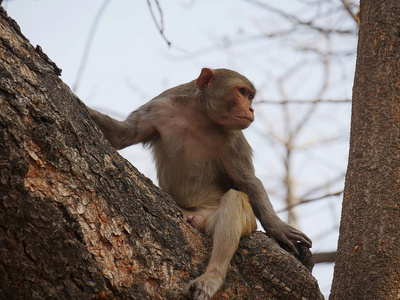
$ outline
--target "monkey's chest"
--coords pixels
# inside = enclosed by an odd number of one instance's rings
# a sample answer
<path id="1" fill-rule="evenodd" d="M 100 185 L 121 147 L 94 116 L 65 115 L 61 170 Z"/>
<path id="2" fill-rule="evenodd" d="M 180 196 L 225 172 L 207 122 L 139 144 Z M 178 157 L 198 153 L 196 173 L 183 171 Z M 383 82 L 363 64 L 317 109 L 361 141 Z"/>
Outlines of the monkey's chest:
<path id="1" fill-rule="evenodd" d="M 191 165 L 197 165 L 196 161 L 214 160 L 218 160 L 221 152 L 221 141 L 220 137 L 210 130 L 205 129 L 190 123 L 190 121 L 185 118 L 176 117 L 168 120 L 162 128 L 160 128 L 160 139 L 156 146 L 159 152 L 163 152 L 165 157 L 166 155 L 169 160 L 172 160 L 176 158 L 185 161 Z"/>
<path id="2" fill-rule="evenodd" d="M 208 194 L 213 195 L 218 194 L 227 188 L 224 182 L 226 177 L 224 173 L 219 155 L 211 141 L 196 139 L 195 137 L 186 135 L 184 137 L 180 136 L 171 135 L 166 138 L 161 139 L 154 145 L 153 152 L 157 167 L 158 180 L 161 187 L 170 194 L 178 203 L 182 207 L 190 207 L 190 203 L 198 202 L 200 200 L 204 201 L 211 196 L 207 196 Z"/>
<path id="3" fill-rule="evenodd" d="M 167 174 L 173 178 L 179 177 L 180 180 L 190 179 L 204 181 L 213 180 L 214 176 L 218 176 L 217 172 L 221 169 L 219 156 L 213 146 L 208 144 L 204 141 L 186 138 L 183 142 L 179 137 L 169 137 L 169 140 L 162 140 L 156 144 L 153 151 L 157 165 L 157 168 L 160 174 Z"/>

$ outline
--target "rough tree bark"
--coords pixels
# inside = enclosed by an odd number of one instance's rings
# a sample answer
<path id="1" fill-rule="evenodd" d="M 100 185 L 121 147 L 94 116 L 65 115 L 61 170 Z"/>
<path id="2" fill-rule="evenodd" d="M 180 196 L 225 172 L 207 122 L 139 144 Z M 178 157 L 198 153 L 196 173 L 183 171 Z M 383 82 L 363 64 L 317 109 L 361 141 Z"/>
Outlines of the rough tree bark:
<path id="1" fill-rule="evenodd" d="M 377 1 L 366 0 L 361 2 L 360 29 L 355 80 L 354 84 L 349 161 L 345 185 L 339 243 L 332 290 L 330 299 L 400 299 L 400 18 L 400 0 Z"/>
<path id="2" fill-rule="evenodd" d="M 37 46 L 35 50 L 21 33 L 17 24 L 0 7 L 0 243 L 0 299 L 7 299 L 177 299 L 186 283 L 203 271 L 210 252 L 211 241 L 184 222 L 173 200 L 142 175 L 113 149 L 90 119 L 82 103 L 58 77 L 60 71 Z M 233 261 L 223 288 L 214 299 L 323 299 L 317 284 L 308 269 L 312 268 L 311 253 L 302 247 L 302 263 L 260 232 L 243 239 Z"/>

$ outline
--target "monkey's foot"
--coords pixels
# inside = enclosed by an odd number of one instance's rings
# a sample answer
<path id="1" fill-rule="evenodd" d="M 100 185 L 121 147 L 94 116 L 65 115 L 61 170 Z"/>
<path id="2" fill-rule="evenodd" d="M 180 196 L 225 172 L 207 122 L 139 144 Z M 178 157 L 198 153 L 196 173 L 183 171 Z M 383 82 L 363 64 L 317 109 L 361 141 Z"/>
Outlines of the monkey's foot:
<path id="1" fill-rule="evenodd" d="M 190 299 L 199 300 L 207 300 L 211 299 L 218 290 L 222 284 L 224 279 L 219 272 L 207 272 L 202 275 L 189 283 L 185 288 L 182 293 L 186 297 Z"/>

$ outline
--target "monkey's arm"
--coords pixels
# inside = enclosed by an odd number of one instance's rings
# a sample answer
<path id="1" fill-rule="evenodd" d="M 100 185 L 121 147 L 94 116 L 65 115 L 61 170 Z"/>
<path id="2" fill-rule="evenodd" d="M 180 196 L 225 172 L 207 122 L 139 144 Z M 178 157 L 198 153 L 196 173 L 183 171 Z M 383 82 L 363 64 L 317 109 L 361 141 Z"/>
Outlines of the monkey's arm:
<path id="1" fill-rule="evenodd" d="M 298 252 L 293 242 L 303 242 L 308 247 L 312 247 L 311 239 L 306 235 L 304 233 L 283 221 L 278 217 L 274 210 L 266 192 L 260 180 L 253 173 L 250 178 L 250 174 L 247 175 L 248 181 L 239 185 L 240 190 L 248 194 L 253 210 L 256 216 L 269 236 L 277 241 L 286 245 L 298 256 Z"/>
<path id="2" fill-rule="evenodd" d="M 296 255 L 298 252 L 292 241 L 296 242 L 299 241 L 311 248 L 311 240 L 303 233 L 280 219 L 275 212 L 269 199 L 267 193 L 260 180 L 255 176 L 255 172 L 251 156 L 251 149 L 244 137 L 245 136 L 240 135 L 236 144 L 237 150 L 233 149 L 232 153 L 233 157 L 230 155 L 230 163 L 225 164 L 229 176 L 241 191 L 245 192 L 248 196 L 252 207 L 255 214 L 268 235 L 277 241 L 288 246 Z"/>
<path id="3" fill-rule="evenodd" d="M 155 124 L 157 105 L 154 101 L 150 101 L 130 114 L 125 121 L 119 121 L 88 107 L 87 108 L 91 117 L 101 130 L 106 138 L 114 148 L 121 149 L 133 144 L 150 142 L 158 134 L 155 128 Z"/>

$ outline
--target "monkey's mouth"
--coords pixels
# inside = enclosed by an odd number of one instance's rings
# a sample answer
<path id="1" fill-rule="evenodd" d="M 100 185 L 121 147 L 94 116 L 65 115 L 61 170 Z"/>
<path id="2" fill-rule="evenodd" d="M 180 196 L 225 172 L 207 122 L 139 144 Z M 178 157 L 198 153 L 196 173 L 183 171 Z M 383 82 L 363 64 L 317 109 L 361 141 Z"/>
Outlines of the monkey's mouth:
<path id="1" fill-rule="evenodd" d="M 248 120 L 249 122 L 253 122 L 254 120 L 254 119 L 249 117 L 243 116 L 236 116 L 236 118 Z"/>

